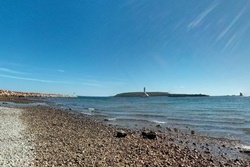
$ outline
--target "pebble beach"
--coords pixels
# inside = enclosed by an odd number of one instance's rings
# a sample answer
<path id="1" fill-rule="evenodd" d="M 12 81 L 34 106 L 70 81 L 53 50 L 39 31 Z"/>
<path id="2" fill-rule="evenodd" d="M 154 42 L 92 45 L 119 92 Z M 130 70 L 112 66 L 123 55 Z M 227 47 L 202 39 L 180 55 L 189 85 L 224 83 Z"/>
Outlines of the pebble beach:
<path id="1" fill-rule="evenodd" d="M 33 106 L 29 107 L 16 108 L 0 107 L 1 121 L 1 129 L 0 140 L 1 144 L 0 161 L 0 166 L 31 166 L 198 166 L 250 166 L 250 157 L 247 152 L 243 153 L 238 148 L 234 148 L 234 143 L 228 141 L 199 136 L 196 136 L 194 132 L 189 134 L 185 134 L 175 129 L 166 129 L 152 130 L 156 135 L 154 139 L 145 138 L 143 134 L 145 130 L 122 129 L 97 120 L 93 117 L 89 117 L 81 114 L 77 114 L 68 109 L 63 110 L 42 106 Z M 119 136 L 117 132 L 122 132 L 127 134 Z"/>
<path id="2" fill-rule="evenodd" d="M 32 135 L 24 133 L 27 127 L 26 126 L 19 117 L 20 117 L 22 113 L 21 109 L 8 108 L 4 107 L 0 107 L 0 161 L 0 166 L 33 166 L 34 154 L 33 140 Z"/>

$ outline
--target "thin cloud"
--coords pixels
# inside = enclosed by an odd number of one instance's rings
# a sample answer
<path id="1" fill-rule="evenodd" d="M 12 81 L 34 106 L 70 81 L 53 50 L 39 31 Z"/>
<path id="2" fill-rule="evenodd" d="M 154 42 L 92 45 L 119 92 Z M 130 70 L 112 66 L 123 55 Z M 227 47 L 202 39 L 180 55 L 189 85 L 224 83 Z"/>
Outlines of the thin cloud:
<path id="1" fill-rule="evenodd" d="M 102 87 L 104 87 L 102 85 L 93 83 L 80 83 L 80 84 L 89 86 Z"/>
<path id="2" fill-rule="evenodd" d="M 219 3 L 213 3 L 213 4 L 197 16 L 188 26 L 188 28 L 192 29 L 193 28 L 200 26 L 203 21 L 207 15 L 213 11 L 216 7 L 218 4 Z"/>
<path id="3" fill-rule="evenodd" d="M 116 78 L 108 78 L 112 81 L 104 81 L 92 79 L 83 80 L 80 78 L 79 77 L 78 82 L 83 85 L 95 86 L 100 87 L 104 87 L 104 85 L 119 85 L 126 84 L 122 79 Z"/>
<path id="4" fill-rule="evenodd" d="M 224 37 L 232 28 L 241 17 L 244 12 L 246 8 L 245 8 L 238 13 L 238 14 L 228 26 L 220 33 L 217 39 L 218 40 Z"/>
<path id="5" fill-rule="evenodd" d="M 224 50 L 228 48 L 233 42 L 234 44 L 234 42 L 236 39 L 237 35 L 235 33 L 227 42 L 224 48 L 222 49 Z"/>
<path id="6" fill-rule="evenodd" d="M 5 68 L 0 68 L 0 71 L 9 73 L 18 74 L 25 74 L 25 73 L 13 70 Z"/>
<path id="7" fill-rule="evenodd" d="M 8 78 L 20 80 L 24 80 L 37 82 L 50 83 L 54 83 L 67 84 L 71 84 L 68 82 L 63 82 L 50 80 L 46 80 L 33 78 L 18 77 L 16 76 L 6 75 L 0 74 L 0 77 Z"/>
<path id="8" fill-rule="evenodd" d="M 22 80 L 37 82 L 48 83 L 66 84 L 78 84 L 90 86 L 100 87 L 104 87 L 102 85 L 93 83 L 82 83 L 72 82 L 56 81 L 52 80 L 48 80 L 33 78 L 28 78 L 15 76 L 0 74 L 0 77 L 13 79 Z"/>
<path id="9" fill-rule="evenodd" d="M 221 52 L 223 52 L 229 48 L 230 48 L 231 51 L 235 50 L 235 49 L 239 44 L 241 39 L 242 39 L 246 32 L 250 27 L 250 22 L 248 25 L 244 26 L 239 31 L 235 32 L 236 33 L 232 35 L 226 43 L 224 48 L 223 48 Z"/>
<path id="10" fill-rule="evenodd" d="M 65 73 L 64 72 L 66 71 L 62 70 L 57 70 L 57 72 Z"/>

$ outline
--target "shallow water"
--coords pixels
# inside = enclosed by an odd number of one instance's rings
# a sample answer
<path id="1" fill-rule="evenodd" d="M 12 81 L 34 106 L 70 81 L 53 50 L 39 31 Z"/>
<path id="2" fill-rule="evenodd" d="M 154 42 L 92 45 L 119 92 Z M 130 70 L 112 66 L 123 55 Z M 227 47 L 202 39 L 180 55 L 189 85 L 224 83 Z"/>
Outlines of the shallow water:
<path id="1" fill-rule="evenodd" d="M 109 123 L 127 127 L 142 126 L 155 126 L 159 124 L 163 127 L 176 127 L 182 129 L 194 129 L 198 134 L 214 137 L 225 138 L 242 141 L 245 145 L 250 145 L 250 98 L 248 97 L 226 96 L 228 97 L 161 97 L 139 98 L 133 97 L 128 98 L 106 97 L 89 97 L 67 98 L 49 98 L 48 101 L 52 102 L 52 104 L 60 108 L 71 108 L 79 111 L 85 114 L 94 115 L 101 119 L 107 119 Z"/>

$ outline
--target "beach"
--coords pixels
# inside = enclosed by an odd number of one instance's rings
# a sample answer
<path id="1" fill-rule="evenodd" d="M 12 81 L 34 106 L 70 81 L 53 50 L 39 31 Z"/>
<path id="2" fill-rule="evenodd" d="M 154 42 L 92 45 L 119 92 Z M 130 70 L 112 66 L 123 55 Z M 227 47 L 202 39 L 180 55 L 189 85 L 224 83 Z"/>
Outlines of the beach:
<path id="1" fill-rule="evenodd" d="M 12 162 L 12 166 L 18 166 L 16 162 L 23 163 L 23 166 L 250 166 L 249 154 L 240 153 L 239 149 L 234 147 L 234 143 L 230 141 L 211 138 L 197 135 L 193 132 L 189 134 L 182 133 L 177 129 L 153 129 L 157 138 L 151 139 L 143 137 L 142 133 L 144 130 L 123 129 L 119 127 L 109 125 L 97 120 L 93 117 L 75 113 L 68 109 L 57 109 L 40 105 L 28 107 L 16 108 L 1 107 L 1 115 L 5 115 L 4 122 L 1 121 L 1 133 L 0 137 L 7 150 L 16 150 L 7 153 L 1 149 L 0 159 L 2 164 L 7 164 Z M 9 133 L 10 137 L 6 138 L 6 134 L 2 131 L 9 128 L 15 132 Z M 126 133 L 126 137 L 118 137 L 117 132 L 122 130 Z M 16 122 L 10 127 L 6 126 L 6 122 Z"/>
<path id="2" fill-rule="evenodd" d="M 0 107 L 0 162 L 0 166 L 33 166 L 34 158 L 34 154 L 33 139 L 32 134 L 25 134 L 26 126 L 24 122 L 20 119 L 20 117 L 23 111 L 20 109 L 12 108 Z"/>

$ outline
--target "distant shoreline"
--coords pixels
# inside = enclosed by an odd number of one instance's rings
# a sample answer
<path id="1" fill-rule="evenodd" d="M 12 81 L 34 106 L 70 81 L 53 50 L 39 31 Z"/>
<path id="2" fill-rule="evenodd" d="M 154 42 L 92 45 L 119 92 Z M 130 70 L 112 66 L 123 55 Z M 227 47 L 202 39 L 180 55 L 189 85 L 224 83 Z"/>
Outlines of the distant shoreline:
<path id="1" fill-rule="evenodd" d="M 153 96 L 159 96 L 174 97 L 207 97 L 210 95 L 200 94 L 174 94 L 166 92 L 147 92 L 148 95 L 152 97 Z M 142 92 L 123 92 L 125 93 L 120 93 L 115 95 L 114 97 L 143 97 L 144 93 Z"/>
<path id="2" fill-rule="evenodd" d="M 61 94 L 46 93 L 30 92 L 22 92 L 18 91 L 4 90 L 0 90 L 0 96 L 6 96 L 10 97 L 8 96 L 19 97 L 73 97 L 73 96 Z"/>

